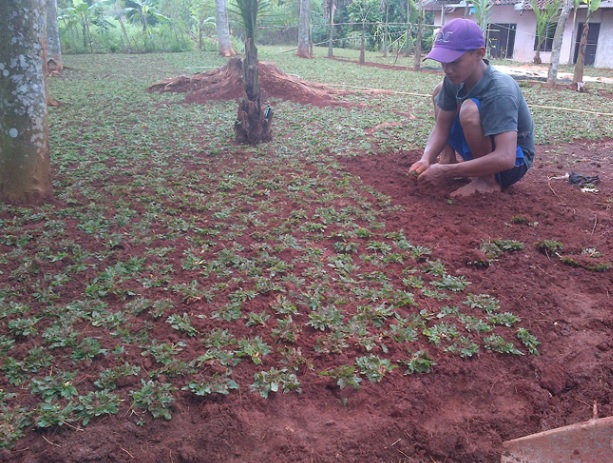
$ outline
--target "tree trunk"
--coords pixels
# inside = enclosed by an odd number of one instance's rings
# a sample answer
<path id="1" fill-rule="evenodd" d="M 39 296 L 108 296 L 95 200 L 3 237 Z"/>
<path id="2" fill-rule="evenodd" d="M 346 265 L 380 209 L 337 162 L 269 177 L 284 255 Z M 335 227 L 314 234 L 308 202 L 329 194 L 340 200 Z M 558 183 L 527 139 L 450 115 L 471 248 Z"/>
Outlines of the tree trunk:
<path id="1" fill-rule="evenodd" d="M 587 43 L 587 39 L 589 30 L 589 21 L 590 17 L 589 13 L 584 24 L 580 42 L 578 55 L 577 60 L 574 71 L 573 84 L 583 83 L 584 71 L 584 60 Z"/>
<path id="2" fill-rule="evenodd" d="M 383 56 L 388 58 L 389 50 L 389 6 L 387 2 L 385 4 L 385 21 L 383 37 Z"/>
<path id="3" fill-rule="evenodd" d="M 313 58 L 310 49 L 310 0 L 300 0 L 299 26 L 297 56 L 305 58 Z"/>
<path id="4" fill-rule="evenodd" d="M 411 1 L 413 0 L 407 0 L 407 7 L 406 11 L 407 21 L 406 38 L 405 42 L 403 46 L 403 51 L 407 53 L 409 52 L 411 47 L 410 40 L 411 36 L 412 28 L 410 20 L 411 16 Z"/>
<path id="5" fill-rule="evenodd" d="M 57 0 L 46 0 L 46 9 L 47 45 L 47 72 L 52 74 L 61 75 L 63 70 L 63 65 L 59 32 L 57 17 Z"/>
<path id="6" fill-rule="evenodd" d="M 247 98 L 242 100 L 239 106 L 237 118 L 235 126 L 236 139 L 238 143 L 245 144 L 256 145 L 261 142 L 266 142 L 272 139 L 271 129 L 272 115 L 272 110 L 268 107 L 266 111 L 262 111 L 261 104 L 261 98 L 258 69 L 257 49 L 252 39 L 248 38 L 245 44 L 246 56 L 242 64 L 243 68 L 244 82 L 245 91 Z"/>
<path id="7" fill-rule="evenodd" d="M 332 58 L 334 56 L 333 52 L 334 32 L 334 15 L 336 7 L 334 0 L 329 2 L 330 8 L 330 13 L 329 31 L 328 50 L 328 55 L 327 53 L 328 58 Z"/>
<path id="8" fill-rule="evenodd" d="M 363 20 L 362 23 L 361 43 L 360 47 L 359 64 L 364 66 L 365 62 L 365 31 L 366 27 L 365 24 L 365 20 Z"/>
<path id="9" fill-rule="evenodd" d="M 126 50 L 131 53 L 131 46 L 129 37 L 126 30 L 125 23 L 120 13 L 117 17 L 117 19 L 120 24 L 120 25 L 122 32 L 123 37 L 126 43 Z"/>
<path id="10" fill-rule="evenodd" d="M 422 7 L 421 0 L 417 0 L 416 4 L 418 17 L 417 30 L 415 46 L 414 55 L 414 71 L 420 71 L 421 69 L 422 41 L 423 12 Z"/>
<path id="11" fill-rule="evenodd" d="M 573 63 L 574 52 L 576 39 L 575 31 L 577 23 L 577 15 L 578 5 L 575 3 L 573 3 L 574 10 L 573 13 L 573 18 L 571 40 L 571 45 L 569 55 L 568 64 L 570 67 Z"/>
<path id="12" fill-rule="evenodd" d="M 18 203 L 39 203 L 53 195 L 50 175 L 49 142 L 45 71 L 45 53 L 44 42 L 46 26 L 45 13 L 45 3 L 37 0 L 11 0 L 0 2 L 0 70 L 3 76 L 0 92 L 0 171 L 0 200 Z"/>
<path id="13" fill-rule="evenodd" d="M 236 55 L 236 51 L 232 47 L 229 26 L 227 11 L 227 5 L 226 0 L 215 0 L 216 23 L 219 53 L 221 56 L 228 57 Z"/>
<path id="14" fill-rule="evenodd" d="M 573 0 L 564 0 L 556 28 L 555 34 L 553 40 L 550 64 L 548 72 L 547 83 L 550 85 L 555 85 L 557 78 L 558 69 L 559 65 L 564 32 L 569 15 L 573 5 Z"/>

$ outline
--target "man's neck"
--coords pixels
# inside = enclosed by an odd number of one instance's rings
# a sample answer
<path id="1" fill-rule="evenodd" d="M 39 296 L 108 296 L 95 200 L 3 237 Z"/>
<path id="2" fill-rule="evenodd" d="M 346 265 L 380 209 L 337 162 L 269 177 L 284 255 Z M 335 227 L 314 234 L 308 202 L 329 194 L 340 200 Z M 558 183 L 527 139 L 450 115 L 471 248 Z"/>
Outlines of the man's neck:
<path id="1" fill-rule="evenodd" d="M 487 70 L 488 64 L 482 59 L 477 66 L 475 70 L 469 77 L 469 78 L 464 81 L 464 85 L 466 89 L 466 93 L 468 93 L 483 76 Z"/>

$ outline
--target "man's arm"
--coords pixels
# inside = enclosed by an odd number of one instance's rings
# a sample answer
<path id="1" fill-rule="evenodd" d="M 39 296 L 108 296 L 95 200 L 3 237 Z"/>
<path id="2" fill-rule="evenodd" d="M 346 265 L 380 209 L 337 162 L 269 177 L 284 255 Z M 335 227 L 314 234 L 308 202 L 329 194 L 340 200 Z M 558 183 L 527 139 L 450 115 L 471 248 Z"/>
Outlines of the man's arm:
<path id="1" fill-rule="evenodd" d="M 447 178 L 458 177 L 482 177 L 502 172 L 513 168 L 515 164 L 517 141 L 517 132 L 513 131 L 509 131 L 494 136 L 495 150 L 489 153 L 484 156 L 455 164 L 433 164 L 420 177 L 420 181 L 433 184 Z"/>
<path id="2" fill-rule="evenodd" d="M 437 113 L 435 124 L 428 138 L 424 152 L 420 160 L 413 164 L 409 170 L 409 173 L 416 172 L 414 173 L 421 174 L 431 166 L 448 142 L 449 134 L 457 111 L 450 111 L 442 110 L 439 106 Z"/>

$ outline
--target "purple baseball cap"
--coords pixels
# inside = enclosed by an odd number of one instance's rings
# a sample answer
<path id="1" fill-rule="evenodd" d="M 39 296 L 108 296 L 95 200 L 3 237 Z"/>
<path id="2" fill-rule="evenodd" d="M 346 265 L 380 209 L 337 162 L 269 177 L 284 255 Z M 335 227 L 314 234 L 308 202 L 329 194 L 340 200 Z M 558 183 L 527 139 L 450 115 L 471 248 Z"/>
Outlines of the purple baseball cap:
<path id="1" fill-rule="evenodd" d="M 461 57 L 464 53 L 478 49 L 485 46 L 485 42 L 483 32 L 477 23 L 471 20 L 463 18 L 456 18 L 444 25 L 437 34 L 432 49 L 424 59 L 432 59 L 444 63 L 449 63 L 454 61 Z"/>

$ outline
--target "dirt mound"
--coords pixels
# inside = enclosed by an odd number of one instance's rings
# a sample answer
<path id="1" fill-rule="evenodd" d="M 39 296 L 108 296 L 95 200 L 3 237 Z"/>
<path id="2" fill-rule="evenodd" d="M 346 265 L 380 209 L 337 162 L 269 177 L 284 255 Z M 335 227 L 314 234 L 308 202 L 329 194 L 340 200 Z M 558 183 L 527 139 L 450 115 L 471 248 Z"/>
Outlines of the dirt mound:
<path id="1" fill-rule="evenodd" d="M 231 100 L 240 98 L 244 96 L 244 92 L 242 60 L 238 58 L 231 58 L 225 66 L 211 71 L 196 74 L 190 77 L 186 76 L 181 76 L 170 78 L 150 86 L 149 91 L 170 92 L 187 92 L 186 103 L 203 103 L 209 100 Z M 331 87 L 327 85 L 305 80 L 285 73 L 272 63 L 266 62 L 259 62 L 259 77 L 263 98 L 275 98 L 322 107 L 329 106 L 360 106 L 338 98 L 342 96 L 354 94 L 355 92 Z M 385 93 L 384 91 L 372 89 L 367 93 Z"/>

